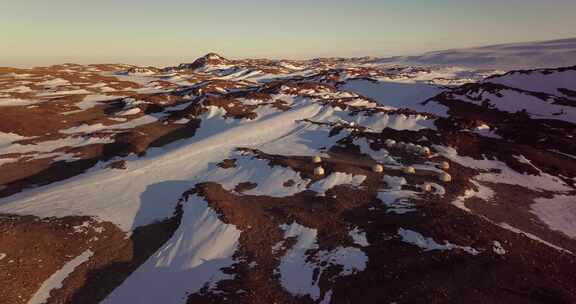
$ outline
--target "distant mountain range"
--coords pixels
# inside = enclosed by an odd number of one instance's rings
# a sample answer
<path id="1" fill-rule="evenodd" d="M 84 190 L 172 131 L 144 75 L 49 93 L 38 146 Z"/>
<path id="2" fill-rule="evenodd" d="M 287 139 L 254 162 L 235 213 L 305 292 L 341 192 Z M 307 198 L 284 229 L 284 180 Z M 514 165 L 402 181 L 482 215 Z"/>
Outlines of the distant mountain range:
<path id="1" fill-rule="evenodd" d="M 567 66 L 576 64 L 576 37 L 567 39 L 533 42 L 502 44 L 471 48 L 445 50 L 429 52 L 415 56 L 402 56 L 383 58 L 378 59 L 377 62 L 382 63 L 429 65 L 453 65 L 480 68 L 514 69 L 556 67 Z"/>

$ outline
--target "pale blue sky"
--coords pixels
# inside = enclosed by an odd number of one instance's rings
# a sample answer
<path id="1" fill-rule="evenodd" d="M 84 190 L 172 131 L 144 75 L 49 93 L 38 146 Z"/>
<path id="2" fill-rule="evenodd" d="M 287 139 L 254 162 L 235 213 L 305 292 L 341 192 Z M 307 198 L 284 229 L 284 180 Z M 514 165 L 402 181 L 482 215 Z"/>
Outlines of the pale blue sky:
<path id="1" fill-rule="evenodd" d="M 542 40 L 576 37 L 576 0 L 486 0 L 482 1 L 462 0 L 359 0 L 353 1 L 331 0 L 303 0 L 281 1 L 247 0 L 159 0 L 0 0 L 0 65 L 23 65 L 65 62 L 122 62 L 144 64 L 172 64 L 193 59 L 207 52 L 214 51 L 231 58 L 246 57 L 303 58 L 323 56 L 381 56 L 413 54 L 425 51 L 499 43 Z"/>

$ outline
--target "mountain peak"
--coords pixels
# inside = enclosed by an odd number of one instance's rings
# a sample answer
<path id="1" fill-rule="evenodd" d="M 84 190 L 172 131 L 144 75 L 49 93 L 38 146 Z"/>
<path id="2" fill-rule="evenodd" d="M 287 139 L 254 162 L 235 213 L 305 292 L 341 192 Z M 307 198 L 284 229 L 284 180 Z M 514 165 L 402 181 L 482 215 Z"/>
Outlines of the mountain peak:
<path id="1" fill-rule="evenodd" d="M 230 62 L 229 60 L 223 57 L 216 53 L 212 52 L 210 52 L 203 56 L 196 59 L 194 62 L 190 63 L 184 63 L 179 65 L 177 69 L 191 69 L 193 70 L 205 67 L 211 65 L 217 65 L 226 64 Z"/>
<path id="2" fill-rule="evenodd" d="M 204 58 L 208 60 L 222 60 L 227 61 L 227 59 L 216 53 L 212 52 L 211 52 L 200 58 Z"/>

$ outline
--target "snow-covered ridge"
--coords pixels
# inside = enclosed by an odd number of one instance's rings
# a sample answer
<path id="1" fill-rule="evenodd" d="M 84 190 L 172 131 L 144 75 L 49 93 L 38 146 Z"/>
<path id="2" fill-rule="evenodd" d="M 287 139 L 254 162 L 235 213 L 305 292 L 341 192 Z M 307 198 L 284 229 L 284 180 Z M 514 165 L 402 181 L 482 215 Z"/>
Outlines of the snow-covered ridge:
<path id="1" fill-rule="evenodd" d="M 463 49 L 456 49 L 431 52 L 416 56 L 395 57 L 380 59 L 377 62 L 384 63 L 388 63 L 426 65 L 447 65 L 480 68 L 517 69 L 557 67 L 570 66 L 576 64 L 576 38 L 547 41 L 504 44 Z"/>
<path id="2" fill-rule="evenodd" d="M 544 69 L 525 71 L 512 71 L 502 75 L 495 75 L 487 78 L 482 82 L 494 83 L 504 85 L 510 87 L 533 92 L 540 92 L 561 97 L 565 96 L 570 91 L 576 91 L 576 66 L 556 69 Z"/>
<path id="3" fill-rule="evenodd" d="M 195 292 L 211 282 L 216 282 L 228 276 L 219 270 L 234 263 L 233 254 L 237 249 L 240 232 L 234 225 L 226 224 L 219 220 L 217 214 L 210 208 L 204 200 L 194 195 L 184 205 L 182 223 L 171 239 L 127 280 L 109 296 L 103 303 L 124 303 L 128 302 L 147 303 L 156 303 L 163 302 L 176 303 L 189 292 Z"/>

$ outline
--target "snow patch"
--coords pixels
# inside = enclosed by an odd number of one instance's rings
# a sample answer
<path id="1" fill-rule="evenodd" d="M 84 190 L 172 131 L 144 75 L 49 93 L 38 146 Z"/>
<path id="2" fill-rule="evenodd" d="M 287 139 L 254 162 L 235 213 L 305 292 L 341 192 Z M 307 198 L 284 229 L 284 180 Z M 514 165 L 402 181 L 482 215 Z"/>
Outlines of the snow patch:
<path id="1" fill-rule="evenodd" d="M 364 247 L 370 246 L 370 245 L 367 239 L 366 232 L 362 231 L 357 227 L 355 227 L 355 228 L 349 231 L 349 234 L 357 245 Z"/>
<path id="2" fill-rule="evenodd" d="M 67 85 L 71 83 L 67 80 L 59 78 L 55 78 L 47 80 L 37 83 L 38 85 L 54 87 L 57 86 Z"/>
<path id="3" fill-rule="evenodd" d="M 293 223 L 289 226 L 285 225 L 280 226 L 285 232 L 284 238 L 296 237 L 298 242 L 291 248 L 281 260 L 279 268 L 282 286 L 292 294 L 301 295 L 309 295 L 314 300 L 318 300 L 320 296 L 319 280 L 324 269 L 330 265 L 339 265 L 343 267 L 339 275 L 345 276 L 364 270 L 369 259 L 362 250 L 352 247 L 338 247 L 332 250 L 325 250 L 317 252 L 314 259 L 308 259 L 307 254 L 307 250 L 319 248 L 316 241 L 317 234 L 317 230 L 308 228 L 295 223 Z M 312 260 L 318 260 L 314 264 Z"/>
<path id="4" fill-rule="evenodd" d="M 553 230 L 559 231 L 571 238 L 576 239 L 576 197 L 573 195 L 557 195 L 551 198 L 542 198 L 534 199 L 535 203 L 531 205 L 531 212 L 537 215 L 540 220 L 546 224 Z"/>
<path id="5" fill-rule="evenodd" d="M 36 100 L 29 100 L 17 98 L 0 98 L 0 107 L 3 106 L 23 106 L 35 104 L 40 102 L 42 101 Z"/>
<path id="6" fill-rule="evenodd" d="M 474 248 L 466 246 L 467 247 L 452 244 L 447 241 L 443 244 L 437 243 L 434 239 L 425 237 L 421 234 L 417 232 L 410 230 L 400 228 L 398 233 L 402 241 L 419 247 L 425 251 L 440 250 L 450 250 L 459 249 L 464 251 L 472 255 L 478 255 L 480 252 Z"/>
<path id="7" fill-rule="evenodd" d="M 406 178 L 402 177 L 384 175 L 383 180 L 387 185 L 388 189 L 379 191 L 376 197 L 388 208 L 387 211 L 389 213 L 404 214 L 410 212 L 415 211 L 414 205 L 410 202 L 410 198 L 415 196 L 416 192 L 408 190 L 402 190 L 402 186 L 407 184 Z"/>
<path id="8" fill-rule="evenodd" d="M 87 261 L 92 257 L 93 253 L 91 250 L 87 250 L 75 258 L 65 264 L 62 268 L 58 270 L 49 277 L 40 287 L 36 292 L 28 303 L 29 304 L 39 304 L 46 303 L 50 296 L 50 291 L 54 289 L 58 289 L 62 287 L 63 281 L 74 271 L 76 267 Z"/>
<path id="9" fill-rule="evenodd" d="M 326 191 L 336 186 L 341 185 L 351 185 L 355 187 L 359 186 L 363 183 L 366 177 L 365 175 L 354 175 L 346 173 L 338 172 L 334 172 L 327 177 L 312 184 L 309 189 L 319 193 L 319 195 L 324 196 Z"/>
<path id="10" fill-rule="evenodd" d="M 292 294 L 301 295 L 310 295 L 313 299 L 317 299 L 320 294 L 320 290 L 317 284 L 318 282 L 314 280 L 314 272 L 315 266 L 307 261 L 306 250 L 319 248 L 316 243 L 317 230 L 302 226 L 295 222 L 290 225 L 282 225 L 281 228 L 285 231 L 284 238 L 297 238 L 296 243 L 282 258 L 278 269 L 280 273 L 282 286 Z"/>
<path id="11" fill-rule="evenodd" d="M 529 233 L 517 228 L 512 226 L 507 223 L 498 223 L 500 224 L 495 224 L 502 228 L 506 229 L 515 233 L 523 235 L 535 241 L 539 242 L 557 250 L 568 253 L 573 254 L 572 252 L 561 247 L 557 246 L 538 237 L 533 234 Z"/>
<path id="12" fill-rule="evenodd" d="M 573 190 L 566 183 L 559 178 L 546 173 L 542 173 L 538 175 L 522 174 L 510 168 L 503 162 L 496 160 L 483 159 L 477 160 L 470 157 L 460 156 L 454 148 L 436 145 L 432 147 L 443 156 L 463 166 L 476 169 L 480 169 L 490 171 L 489 173 L 482 173 L 473 178 L 478 181 L 483 181 L 495 183 L 500 183 L 514 185 L 518 185 L 529 189 L 533 189 L 545 191 L 560 192 L 565 192 Z"/>

